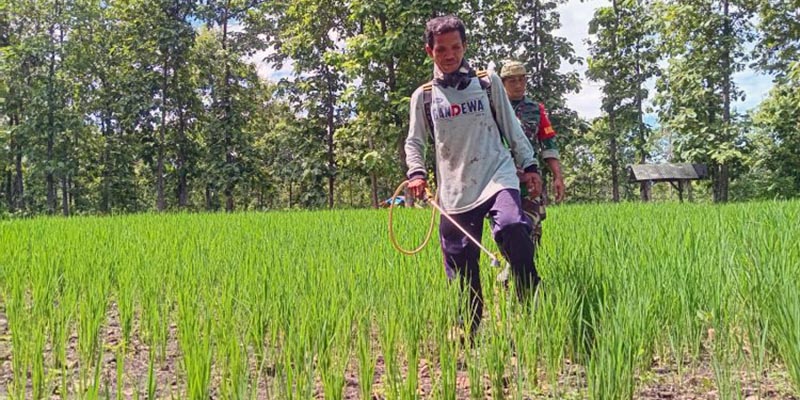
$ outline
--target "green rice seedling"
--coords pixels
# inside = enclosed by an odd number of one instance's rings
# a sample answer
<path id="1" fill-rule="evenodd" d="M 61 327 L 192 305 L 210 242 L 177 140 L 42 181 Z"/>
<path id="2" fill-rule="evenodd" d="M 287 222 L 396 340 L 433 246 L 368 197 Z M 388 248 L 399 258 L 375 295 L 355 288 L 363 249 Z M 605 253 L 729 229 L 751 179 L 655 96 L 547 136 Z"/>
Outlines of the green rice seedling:
<path id="1" fill-rule="evenodd" d="M 518 307 L 516 311 L 519 315 L 513 325 L 512 331 L 513 342 L 515 347 L 516 361 L 514 373 L 515 377 L 515 398 L 520 399 L 524 398 L 523 394 L 527 391 L 532 391 L 538 384 L 538 367 L 540 344 L 540 335 L 549 334 L 549 332 L 540 332 L 536 326 L 534 316 L 536 311 L 534 303 L 527 307 Z"/>
<path id="2" fill-rule="evenodd" d="M 781 359 L 786 366 L 796 391 L 800 392 L 800 346 L 800 298 L 797 283 L 788 280 L 779 285 L 771 304 L 774 337 Z"/>
<path id="3" fill-rule="evenodd" d="M 245 343 L 244 334 L 238 331 L 240 327 L 244 326 L 241 322 L 241 317 L 232 316 L 227 320 L 223 320 L 213 325 L 221 329 L 213 334 L 216 366 L 221 376 L 220 395 L 222 399 L 243 399 L 248 397 L 249 384 L 248 357 Z M 221 313 L 224 319 L 225 313 Z"/>
<path id="4" fill-rule="evenodd" d="M 133 275 L 134 270 L 130 268 L 118 268 L 116 278 L 116 303 L 119 316 L 119 322 L 122 336 L 116 350 L 116 361 L 117 373 L 116 398 L 119 400 L 123 399 L 125 361 L 128 351 L 128 347 L 131 341 L 131 333 L 133 328 L 134 314 L 134 308 L 135 278 Z"/>
<path id="5" fill-rule="evenodd" d="M 116 400 L 122 400 L 124 397 L 124 389 L 123 391 L 124 383 L 125 361 L 126 352 L 123 346 L 118 346 L 115 353 L 116 367 Z"/>
<path id="6" fill-rule="evenodd" d="M 504 392 L 506 384 L 506 380 L 505 376 L 507 367 L 511 361 L 511 323 L 509 319 L 509 304 L 508 291 L 504 290 L 499 290 L 496 297 L 497 301 L 493 311 L 490 314 L 488 330 L 484 344 L 487 345 L 485 355 L 486 364 L 491 384 L 493 398 L 505 398 Z"/>
<path id="7" fill-rule="evenodd" d="M 132 268 L 123 267 L 120 268 L 117 276 L 118 280 L 116 283 L 116 303 L 119 314 L 119 319 L 122 336 L 122 340 L 123 354 L 131 339 L 131 333 L 133 328 L 134 314 L 134 295 L 138 289 L 136 286 L 136 279 L 133 273 L 136 271 Z"/>
<path id="8" fill-rule="evenodd" d="M 346 309 L 339 314 L 334 323 L 333 330 L 328 338 L 320 338 L 327 343 L 318 352 L 318 367 L 322 382 L 325 399 L 337 400 L 341 400 L 344 395 L 345 376 L 346 370 L 350 356 L 350 334 L 351 311 Z"/>
<path id="9" fill-rule="evenodd" d="M 399 385 L 401 380 L 400 367 L 398 357 L 398 344 L 400 337 L 400 332 L 401 328 L 399 319 L 395 318 L 391 311 L 387 309 L 381 313 L 378 320 L 379 340 L 385 368 L 385 388 L 387 392 L 387 398 L 392 399 L 396 399 L 400 398 L 400 390 Z"/>
<path id="10" fill-rule="evenodd" d="M 742 257 L 741 263 L 743 270 L 739 277 L 737 297 L 744 307 L 743 317 L 746 333 L 746 342 L 743 346 L 748 349 L 745 353 L 750 369 L 750 374 L 755 381 L 758 397 L 762 397 L 762 380 L 766 370 L 768 353 L 768 338 L 771 328 L 770 324 L 771 312 L 767 307 L 769 297 L 773 295 L 773 291 L 776 286 L 769 277 L 773 275 L 766 271 L 769 267 L 759 261 L 761 257 L 753 255 L 756 243 L 747 250 L 748 256 Z"/>
<path id="11" fill-rule="evenodd" d="M 800 272 L 800 230 L 796 223 L 800 210 L 796 203 L 790 203 L 795 207 L 788 207 L 782 203 L 775 203 L 768 220 L 764 220 L 761 226 L 765 232 L 760 243 L 755 243 L 750 248 L 750 256 L 754 261 L 768 291 L 762 297 L 763 304 L 762 311 L 770 323 L 766 341 L 778 360 L 785 365 L 795 392 L 800 393 L 800 333 L 800 289 L 796 278 Z"/>
<path id="12" fill-rule="evenodd" d="M 317 305 L 315 323 L 318 327 L 313 331 L 314 352 L 316 359 L 317 372 L 322 383 L 326 399 L 341 399 L 344 394 L 345 375 L 350 355 L 351 342 L 350 335 L 353 328 L 353 321 L 355 313 L 352 303 L 344 296 L 350 286 L 339 278 L 348 274 L 332 266 L 319 270 L 316 280 L 328 283 L 315 299 Z"/>
<path id="13" fill-rule="evenodd" d="M 205 313 L 207 305 L 202 298 L 197 297 L 197 285 L 191 276 L 187 276 L 187 284 L 178 294 L 178 341 L 182 354 L 182 365 L 186 380 L 186 398 L 194 400 L 207 399 L 209 395 L 209 387 L 211 375 L 212 349 L 212 323 L 209 316 Z"/>
<path id="14" fill-rule="evenodd" d="M 603 278 L 597 270 L 593 267 L 591 250 L 581 247 L 569 252 L 568 258 L 561 261 L 565 264 L 564 276 L 558 281 L 565 282 L 570 282 L 578 289 L 575 298 L 575 313 L 571 315 L 570 332 L 567 337 L 574 360 L 582 361 L 587 359 L 595 337 L 595 327 L 591 324 L 593 315 L 597 313 L 604 295 Z M 553 360 L 551 356 L 556 351 L 555 342 L 551 345 L 547 343 L 548 338 L 543 338 L 542 353 L 545 360 Z M 547 368 L 548 375 L 552 377 L 552 373 L 556 372 L 554 368 Z M 550 315 L 546 308 L 540 312 L 544 316 Z M 549 285 L 549 281 L 545 281 L 544 285 Z M 547 361 L 544 366 L 548 367 Z M 554 308 L 552 312 L 557 312 Z"/>
<path id="15" fill-rule="evenodd" d="M 318 317 L 314 307 L 317 306 L 309 301 L 297 305 L 299 310 L 304 310 L 303 314 L 295 315 L 292 321 L 283 327 L 281 347 L 281 358 L 279 366 L 283 380 L 280 386 L 284 399 L 303 399 L 311 397 L 314 389 L 314 348 L 313 337 L 315 330 L 319 325 L 314 319 Z"/>
<path id="16" fill-rule="evenodd" d="M 402 286 L 400 290 L 404 306 L 399 313 L 403 346 L 407 367 L 407 373 L 402 391 L 402 399 L 413 399 L 417 397 L 418 383 L 418 369 L 420 362 L 420 350 L 423 334 L 423 328 L 428 317 L 426 311 L 428 302 L 421 291 L 422 283 L 417 275 L 409 280 L 408 284 Z"/>
<path id="17" fill-rule="evenodd" d="M 528 359 L 534 364 L 529 367 L 529 373 L 535 375 L 537 371 L 536 359 L 540 353 L 544 360 L 545 372 L 553 395 L 557 396 L 559 392 L 559 379 L 564 365 L 565 355 L 569 339 L 570 329 L 576 306 L 573 302 L 578 298 L 576 288 L 570 285 L 566 286 L 554 282 L 544 284 L 541 289 L 536 307 L 533 311 L 532 322 L 532 331 L 527 335 L 534 336 L 527 340 L 527 344 L 525 349 L 528 354 Z"/>
<path id="18" fill-rule="evenodd" d="M 211 331 L 214 355 L 214 367 L 221 380 L 218 393 L 222 399 L 244 399 L 248 397 L 250 383 L 247 343 L 248 317 L 246 313 L 246 300 L 238 298 L 242 293 L 246 293 L 249 279 L 243 259 L 241 254 L 228 254 L 223 248 L 212 252 L 222 257 L 219 259 L 210 257 L 210 264 L 205 267 L 211 272 L 210 276 L 204 277 L 205 285 L 210 286 L 208 290 L 213 296 L 207 300 L 210 304 L 208 315 L 213 315 Z"/>
<path id="19" fill-rule="evenodd" d="M 633 330 L 632 319 L 642 317 L 635 300 L 620 300 L 619 302 L 603 307 L 600 315 L 595 315 L 593 324 L 600 327 L 601 332 L 597 337 L 588 368 L 589 398 L 597 400 L 612 399 L 629 399 L 633 398 L 635 383 L 634 379 L 637 348 L 641 345 L 639 333 Z"/>
<path id="20" fill-rule="evenodd" d="M 458 357 L 462 349 L 461 342 L 456 335 L 458 309 L 459 307 L 457 285 L 448 285 L 444 287 L 434 287 L 433 292 L 439 291 L 440 296 L 432 301 L 433 306 L 432 310 L 433 330 L 433 339 L 436 344 L 438 364 L 440 371 L 437 392 L 438 398 L 445 399 L 451 399 L 456 398 Z"/>
<path id="21" fill-rule="evenodd" d="M 440 369 L 440 375 L 438 383 L 437 394 L 439 398 L 446 399 L 456 398 L 458 355 L 461 350 L 460 341 L 451 339 L 446 332 L 439 338 L 438 353 L 438 365 Z"/>
<path id="22" fill-rule="evenodd" d="M 367 310 L 362 312 L 358 325 L 358 332 L 356 340 L 356 347 L 358 367 L 358 377 L 360 398 L 368 399 L 372 397 L 373 378 L 375 374 L 377 360 L 373 352 L 372 345 L 372 333 L 373 327 L 370 312 Z"/>
<path id="23" fill-rule="evenodd" d="M 679 371 L 674 384 L 684 384 L 681 375 L 687 365 L 713 369 L 722 396 L 740 396 L 736 377 L 744 362 L 755 377 L 774 368 L 787 372 L 797 386 L 798 277 L 800 202 L 767 202 L 719 206 L 704 204 L 629 204 L 553 207 L 537 259 L 544 281 L 542 299 L 533 313 L 519 309 L 493 281 L 495 270 L 482 266 L 486 315 L 473 347 L 465 350 L 452 333 L 461 303 L 458 284 L 448 284 L 441 270 L 441 254 L 434 242 L 413 258 L 396 253 L 386 239 L 386 210 L 182 215 L 143 215 L 106 218 L 37 219 L 13 221 L 0 228 L 0 306 L 8 320 L 13 377 L 9 398 L 45 397 L 58 384 L 61 397 L 121 397 L 98 376 L 115 376 L 99 358 L 106 351 L 117 353 L 117 389 L 127 386 L 126 355 L 138 335 L 149 354 L 149 381 L 133 382 L 139 397 L 184 398 L 199 397 L 308 399 L 320 383 L 325 397 L 339 397 L 346 360 L 357 364 L 362 397 L 421 398 L 420 382 L 413 373 L 420 363 L 429 366 L 435 389 L 430 398 L 455 398 L 458 367 L 465 359 L 471 396 L 484 399 L 484 379 L 488 377 L 495 395 L 500 394 L 502 374 L 514 376 L 513 397 L 544 395 L 534 382 L 539 371 L 546 373 L 550 397 L 565 397 L 608 381 L 608 390 L 590 389 L 596 399 L 624 395 L 655 361 L 663 369 Z M 401 210 L 396 225 L 406 243 L 415 244 L 427 226 L 428 210 Z M 123 339 L 117 349 L 105 349 L 101 336 L 110 305 L 117 305 Z M 173 328 L 177 327 L 178 389 L 156 387 L 156 373 L 173 361 Z M 373 390 L 377 358 L 382 354 L 387 366 L 380 391 Z M 78 334 L 78 365 L 67 364 L 68 344 Z M 340 339 L 338 324 L 351 328 L 352 341 Z M 513 339 L 516 364 L 504 347 Z"/>
<path id="24" fill-rule="evenodd" d="M 35 399 L 40 399 L 45 397 L 46 391 L 45 384 L 46 384 L 44 352 L 46 339 L 45 331 L 45 323 L 40 320 L 34 322 L 29 340 L 31 362 L 32 397 Z"/>
<path id="25" fill-rule="evenodd" d="M 714 377 L 720 397 L 726 399 L 733 399 L 741 397 L 738 376 L 734 375 L 733 371 L 738 366 L 740 353 L 736 333 L 732 331 L 741 325 L 737 316 L 736 304 L 733 300 L 732 280 L 711 279 L 706 282 L 707 304 L 709 311 L 703 315 L 709 333 L 707 338 Z M 719 276 L 727 276 L 738 271 L 729 271 L 732 267 L 728 254 L 722 246 L 725 242 L 729 247 L 735 239 L 730 238 L 727 230 L 721 229 L 719 241 L 720 245 L 709 248 L 708 254 L 716 259 L 710 268 Z"/>
<path id="26" fill-rule="evenodd" d="M 741 398 L 741 392 L 738 377 L 734 375 L 734 371 L 738 365 L 739 352 L 736 345 L 736 341 L 730 329 L 731 325 L 727 319 L 728 315 L 715 313 L 711 318 L 710 325 L 713 333 L 709 339 L 710 345 L 711 365 L 714 373 L 714 377 L 720 397 L 726 399 L 736 399 Z"/>
<path id="27" fill-rule="evenodd" d="M 27 307 L 25 299 L 26 285 L 20 270 L 13 270 L 7 288 L 7 295 L 4 296 L 5 308 L 8 320 L 8 324 L 11 334 L 11 348 L 14 353 L 12 360 L 13 382 L 11 390 L 11 397 L 15 399 L 23 399 L 25 396 L 25 391 L 27 384 L 27 380 L 29 360 L 29 352 L 27 346 L 27 336 L 32 328 L 29 328 L 30 321 L 30 315 L 27 311 Z"/>
<path id="28" fill-rule="evenodd" d="M 56 275 L 50 272 L 61 262 L 60 255 L 41 252 L 32 254 L 29 270 L 30 288 L 29 292 L 30 296 L 29 322 L 28 326 L 31 330 L 27 339 L 29 348 L 32 398 L 37 399 L 43 398 L 46 394 L 45 357 L 45 348 L 48 332 L 51 328 L 51 321 L 55 315 L 54 302 L 58 279 Z"/>
<path id="29" fill-rule="evenodd" d="M 68 389 L 67 352 L 66 346 L 68 342 L 76 310 L 77 295 L 74 288 L 60 283 L 55 302 L 57 303 L 51 327 L 51 337 L 53 360 L 55 367 L 59 370 L 60 378 L 60 393 L 66 394 Z M 59 278 L 59 282 L 64 281 L 63 274 Z"/>
<path id="30" fill-rule="evenodd" d="M 465 351 L 465 360 L 467 367 L 469 382 L 469 388 L 470 398 L 474 400 L 485 398 L 483 380 L 483 361 L 479 349 L 474 347 L 466 346 Z M 482 342 L 484 340 L 482 336 L 477 339 Z"/>
<path id="31" fill-rule="evenodd" d="M 248 289 L 244 296 L 247 300 L 248 328 L 248 343 L 252 347 L 256 357 L 256 364 L 262 371 L 267 361 L 269 348 L 266 342 L 268 338 L 270 317 L 275 314 L 274 307 L 274 303 L 269 300 L 272 293 L 264 268 L 260 268 L 254 267 L 254 274 L 252 284 L 246 286 Z M 257 373 L 254 385 L 258 388 L 258 381 L 261 375 Z"/>
<path id="32" fill-rule="evenodd" d="M 157 355 L 156 354 L 157 351 L 155 347 L 150 347 L 148 354 L 147 382 L 147 400 L 156 400 L 156 379 L 155 372 Z"/>
<path id="33" fill-rule="evenodd" d="M 100 337 L 101 329 L 106 319 L 106 314 L 110 281 L 109 269 L 99 263 L 89 263 L 83 267 L 88 269 L 83 271 L 77 283 L 79 288 L 78 307 L 78 350 L 80 362 L 80 390 L 85 398 L 98 398 L 100 382 L 99 375 L 102 356 L 102 341 Z"/>

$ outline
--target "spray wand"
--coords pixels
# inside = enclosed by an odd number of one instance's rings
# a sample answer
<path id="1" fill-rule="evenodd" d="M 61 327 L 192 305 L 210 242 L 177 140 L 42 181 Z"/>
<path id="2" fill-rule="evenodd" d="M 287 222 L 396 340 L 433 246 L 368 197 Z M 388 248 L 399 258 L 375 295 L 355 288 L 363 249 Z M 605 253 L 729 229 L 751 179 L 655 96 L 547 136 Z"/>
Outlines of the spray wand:
<path id="1" fill-rule="evenodd" d="M 476 239 L 471 235 L 446 212 L 441 207 L 438 203 L 438 193 L 434 197 L 428 188 L 426 188 L 426 197 L 433 208 L 431 214 L 430 225 L 424 241 L 420 246 L 413 250 L 402 249 L 396 241 L 393 229 L 393 210 L 396 199 L 404 188 L 408 185 L 409 181 L 407 180 L 400 184 L 391 199 L 389 214 L 389 229 L 390 239 L 395 249 L 404 254 L 411 255 L 415 254 L 422 250 L 427 244 L 432 234 L 435 211 L 439 211 L 442 216 L 446 218 L 455 226 L 473 243 L 490 258 L 492 267 L 500 267 L 500 261 L 497 255 L 491 252 Z"/>

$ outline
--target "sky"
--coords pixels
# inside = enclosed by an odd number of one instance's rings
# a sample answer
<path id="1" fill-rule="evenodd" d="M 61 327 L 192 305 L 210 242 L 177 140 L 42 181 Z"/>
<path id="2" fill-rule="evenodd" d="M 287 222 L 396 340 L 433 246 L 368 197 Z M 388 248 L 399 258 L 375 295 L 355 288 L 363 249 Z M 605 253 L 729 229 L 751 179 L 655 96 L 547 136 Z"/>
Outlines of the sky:
<path id="1" fill-rule="evenodd" d="M 555 32 L 556 35 L 566 37 L 573 45 L 577 56 L 585 59 L 588 54 L 588 47 L 585 42 L 588 37 L 588 24 L 591 19 L 596 8 L 609 5 L 610 1 L 600 0 L 570 0 L 559 7 L 562 27 Z M 599 106 L 602 95 L 600 82 L 592 82 L 585 78 L 586 67 L 585 63 L 579 66 L 562 66 L 562 70 L 577 70 L 582 76 L 582 90 L 576 94 L 567 95 L 567 103 L 569 107 L 577 111 L 580 116 L 589 119 L 600 116 L 601 112 Z M 745 99 L 735 102 L 732 106 L 739 111 L 744 112 L 755 107 L 765 98 L 773 84 L 770 77 L 756 72 L 750 69 L 734 74 L 734 82 L 745 94 Z M 651 90 L 654 84 L 650 82 Z"/>
<path id="2" fill-rule="evenodd" d="M 554 33 L 559 36 L 566 37 L 573 45 L 576 55 L 584 59 L 588 56 L 588 47 L 585 42 L 588 37 L 588 24 L 591 19 L 596 8 L 611 4 L 606 0 L 569 0 L 564 4 L 560 5 L 558 10 L 560 14 L 562 27 Z M 562 71 L 577 70 L 582 78 L 582 89 L 579 93 L 567 95 L 567 105 L 576 111 L 582 118 L 591 119 L 601 115 L 600 106 L 602 95 L 600 82 L 592 82 L 585 78 L 586 66 L 585 62 L 581 65 L 562 65 Z M 772 85 L 771 78 L 750 69 L 734 74 L 734 82 L 745 94 L 745 99 L 735 102 L 732 107 L 741 112 L 745 112 L 757 106 L 766 96 Z M 275 70 L 261 61 L 265 57 L 266 52 L 258 52 L 249 59 L 257 66 L 260 76 L 273 80 L 278 80 L 291 74 L 291 65 L 284 65 L 281 70 Z M 650 89 L 654 86 L 654 82 L 649 82 Z"/>

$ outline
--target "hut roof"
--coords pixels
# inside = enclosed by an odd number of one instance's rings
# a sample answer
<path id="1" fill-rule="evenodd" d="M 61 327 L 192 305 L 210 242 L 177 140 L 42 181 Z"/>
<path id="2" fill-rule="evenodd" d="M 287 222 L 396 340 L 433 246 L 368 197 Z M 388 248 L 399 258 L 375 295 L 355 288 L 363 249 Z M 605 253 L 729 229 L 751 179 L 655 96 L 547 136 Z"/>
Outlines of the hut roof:
<path id="1" fill-rule="evenodd" d="M 672 164 L 667 163 L 663 164 L 634 164 L 627 167 L 630 182 L 653 181 L 662 181 L 693 180 L 704 179 L 708 177 L 707 167 L 702 164 Z"/>

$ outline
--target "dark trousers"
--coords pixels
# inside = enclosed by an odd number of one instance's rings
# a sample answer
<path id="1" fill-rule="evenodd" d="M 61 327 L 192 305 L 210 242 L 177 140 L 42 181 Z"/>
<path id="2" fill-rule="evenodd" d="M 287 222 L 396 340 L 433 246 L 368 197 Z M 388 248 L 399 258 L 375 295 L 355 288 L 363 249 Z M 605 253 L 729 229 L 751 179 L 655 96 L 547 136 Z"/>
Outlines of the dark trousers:
<path id="1" fill-rule="evenodd" d="M 514 189 L 504 189 L 476 208 L 464 213 L 449 215 L 475 239 L 481 242 L 484 218 L 488 216 L 491 220 L 492 233 L 494 238 L 510 265 L 515 278 L 518 298 L 524 301 L 540 281 L 533 260 L 534 247 L 530 237 L 532 227 L 529 220 L 522 211 L 519 191 Z M 483 299 L 479 268 L 480 248 L 471 241 L 452 223 L 442 216 L 439 228 L 441 246 L 444 258 L 445 270 L 448 278 L 453 279 L 458 275 L 463 289 L 468 287 L 468 306 L 471 313 L 473 331 L 479 327 L 483 312 Z"/>

